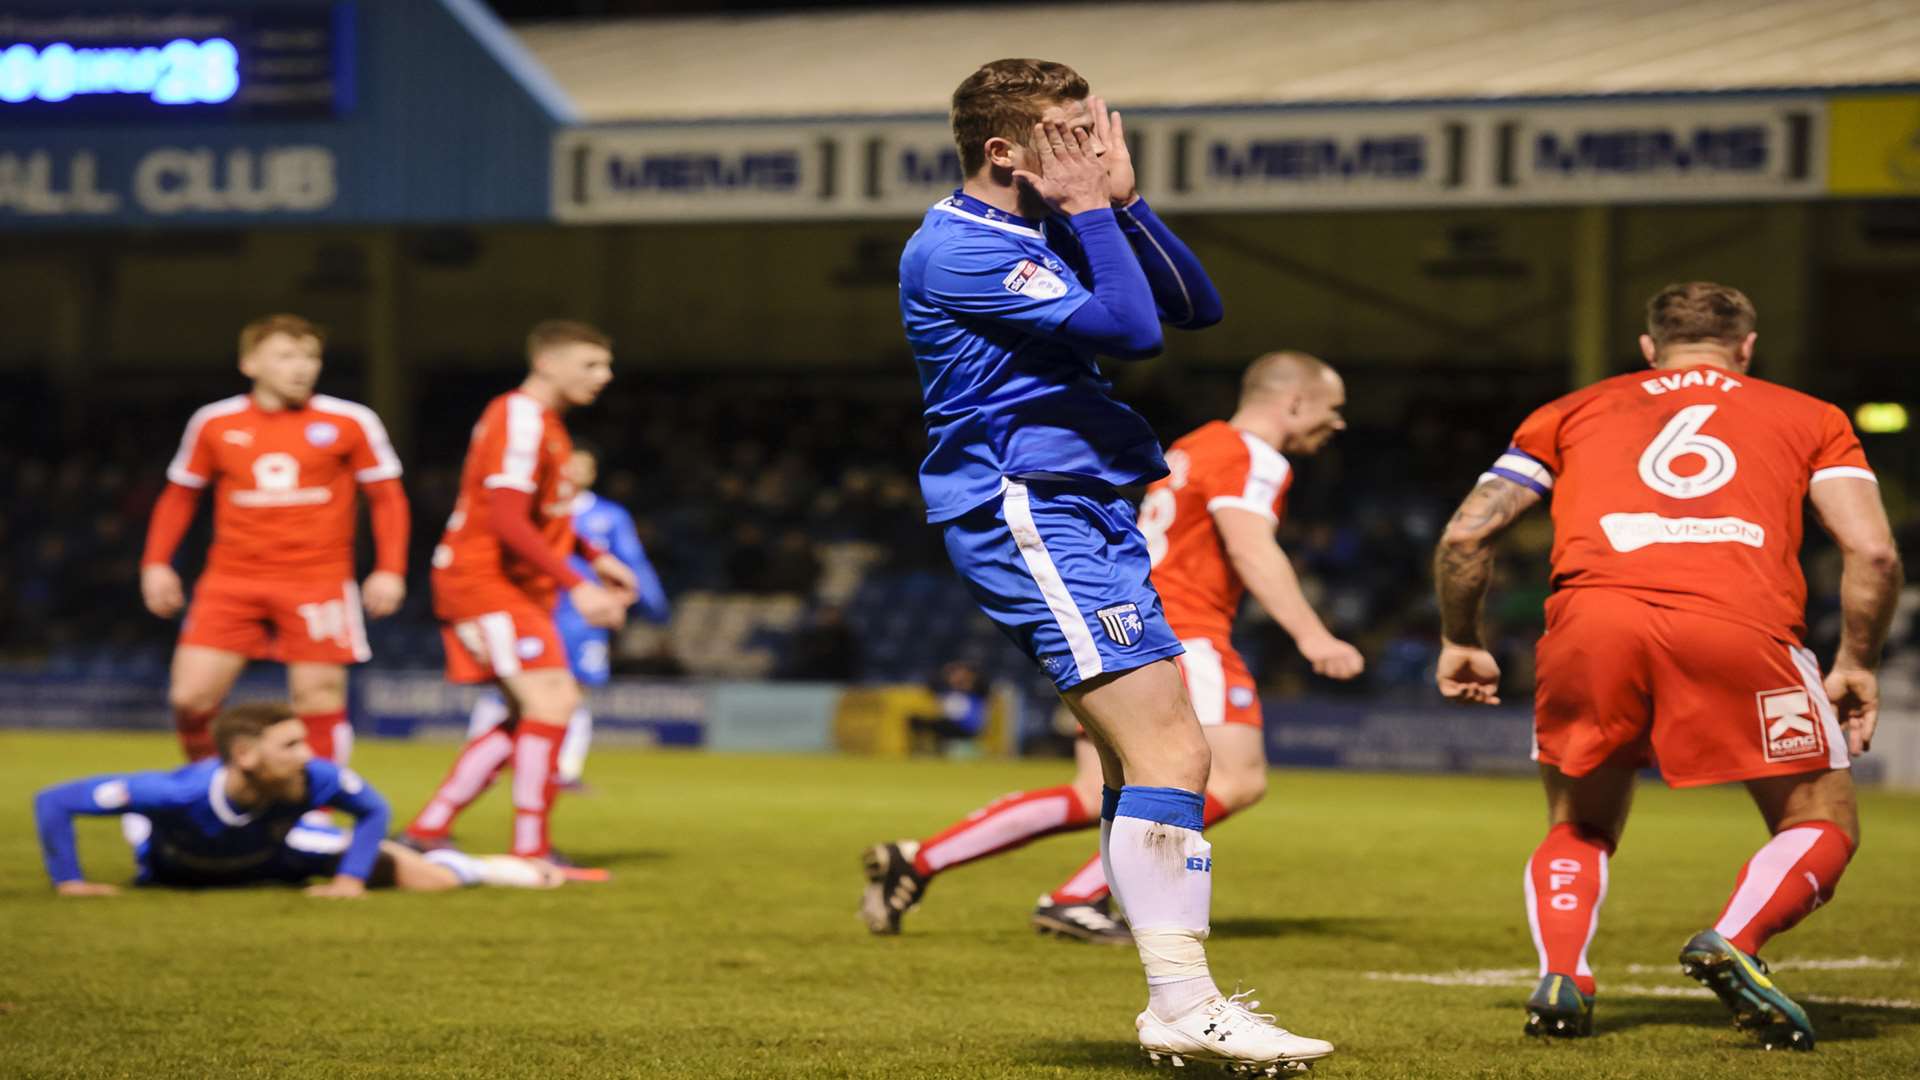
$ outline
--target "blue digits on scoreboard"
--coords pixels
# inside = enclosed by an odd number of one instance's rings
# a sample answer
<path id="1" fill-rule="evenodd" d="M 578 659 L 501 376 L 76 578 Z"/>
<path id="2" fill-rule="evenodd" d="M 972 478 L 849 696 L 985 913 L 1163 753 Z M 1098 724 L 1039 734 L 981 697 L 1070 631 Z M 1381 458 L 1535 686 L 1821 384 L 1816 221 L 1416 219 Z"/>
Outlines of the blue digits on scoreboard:
<path id="1" fill-rule="evenodd" d="M 0 103 L 19 104 L 31 101 L 59 103 L 80 95 L 138 95 L 164 106 L 219 104 L 232 100 L 240 86 L 239 50 L 229 39 L 217 37 L 199 41 L 177 39 L 160 46 L 122 47 L 78 47 L 60 42 L 38 47 L 22 43 L 0 50 Z"/>

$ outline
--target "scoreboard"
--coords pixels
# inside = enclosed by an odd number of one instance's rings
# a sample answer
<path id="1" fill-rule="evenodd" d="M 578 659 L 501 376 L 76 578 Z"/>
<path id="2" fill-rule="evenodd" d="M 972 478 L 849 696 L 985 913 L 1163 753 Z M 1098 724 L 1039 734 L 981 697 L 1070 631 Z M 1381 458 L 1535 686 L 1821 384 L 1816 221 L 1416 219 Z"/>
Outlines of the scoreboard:
<path id="1" fill-rule="evenodd" d="M 325 120 L 342 114 L 351 106 L 355 6 L 350 0 L 328 3 L 271 3 L 238 9 L 222 7 L 109 8 L 80 5 L 52 14 L 0 14 L 0 127 L 22 124 L 78 125 L 140 123 L 170 120 Z"/>

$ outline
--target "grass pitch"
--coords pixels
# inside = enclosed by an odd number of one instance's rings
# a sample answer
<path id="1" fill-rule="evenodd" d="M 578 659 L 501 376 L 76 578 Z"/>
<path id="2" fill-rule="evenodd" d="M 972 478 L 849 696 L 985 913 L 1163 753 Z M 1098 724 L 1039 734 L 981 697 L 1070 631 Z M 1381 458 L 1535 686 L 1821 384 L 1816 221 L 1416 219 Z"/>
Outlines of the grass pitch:
<path id="1" fill-rule="evenodd" d="M 871 939 L 854 917 L 863 844 L 930 831 L 1006 790 L 1062 782 L 1064 763 L 954 763 L 598 750 L 589 772 L 593 793 L 563 802 L 555 837 L 572 855 L 613 869 L 613 883 L 540 893 L 487 890 L 322 903 L 289 890 L 130 893 L 111 900 L 57 900 L 45 886 L 28 801 L 38 786 L 92 772 L 170 765 L 170 737 L 0 733 L 0 1077 L 674 1077 L 1079 1078 L 1152 1075 L 1133 1043 L 1131 1020 L 1145 996 L 1133 954 L 1036 937 L 1025 923 L 1030 904 L 1091 852 L 1092 832 L 1052 840 L 942 876 L 898 939 Z M 1740 865 L 1764 837 L 1756 815 L 1736 789 L 1675 793 L 1650 784 L 1617 859 L 1593 961 L 1601 980 L 1596 1039 L 1543 1046 L 1519 1035 L 1534 960 L 1520 904 L 1521 867 L 1543 828 L 1539 796 L 1531 782 L 1281 772 L 1265 804 L 1217 829 L 1212 965 L 1221 983 L 1250 985 L 1284 1024 L 1339 1045 L 1318 1077 L 1899 1077 L 1920 1075 L 1920 797 L 1866 794 L 1864 846 L 1832 904 L 1767 950 L 1785 988 L 1809 1006 L 1821 1046 L 1812 1056 L 1762 1052 L 1674 968 L 1679 945 L 1715 917 Z M 451 745 L 365 742 L 355 762 L 405 816 L 418 807 L 451 758 Z M 80 846 L 91 877 L 126 882 L 132 865 L 113 820 L 83 821 Z M 505 847 L 504 792 L 497 790 L 462 823 L 462 842 L 476 852 Z"/>

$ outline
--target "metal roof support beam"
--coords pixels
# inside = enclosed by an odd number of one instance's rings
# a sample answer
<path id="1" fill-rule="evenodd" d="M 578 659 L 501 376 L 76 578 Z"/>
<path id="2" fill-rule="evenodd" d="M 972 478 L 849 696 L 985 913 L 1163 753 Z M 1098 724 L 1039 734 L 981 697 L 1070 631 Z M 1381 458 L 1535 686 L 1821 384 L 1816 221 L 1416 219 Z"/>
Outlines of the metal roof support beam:
<path id="1" fill-rule="evenodd" d="M 1616 261 L 1615 210 L 1607 204 L 1577 207 L 1572 216 L 1572 301 L 1569 324 L 1569 387 L 1579 388 L 1606 378 L 1613 366 L 1611 321 L 1617 272 Z"/>

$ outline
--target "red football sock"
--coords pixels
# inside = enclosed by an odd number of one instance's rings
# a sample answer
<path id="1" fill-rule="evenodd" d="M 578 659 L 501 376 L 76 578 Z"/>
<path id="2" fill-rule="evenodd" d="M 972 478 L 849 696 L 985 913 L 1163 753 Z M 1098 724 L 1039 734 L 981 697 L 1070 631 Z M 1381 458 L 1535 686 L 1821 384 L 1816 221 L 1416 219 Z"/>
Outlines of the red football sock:
<path id="1" fill-rule="evenodd" d="M 300 720 L 305 724 L 307 741 L 315 758 L 345 765 L 351 750 L 352 735 L 345 708 L 335 710 L 301 715 Z"/>
<path id="2" fill-rule="evenodd" d="M 448 835 L 454 818 L 485 791 L 512 754 L 514 737 L 504 728 L 495 727 L 466 744 L 433 797 L 406 829 L 408 835 L 424 839 L 438 839 Z"/>
<path id="3" fill-rule="evenodd" d="M 566 734 L 566 726 L 522 717 L 516 726 L 513 745 L 514 780 L 512 790 L 515 812 L 512 851 L 515 856 L 543 858 L 550 853 L 549 818 L 556 787 L 558 755 Z"/>
<path id="4" fill-rule="evenodd" d="M 176 729 L 184 754 L 190 763 L 217 756 L 217 749 L 210 728 L 210 723 L 218 710 L 197 711 L 177 707 L 173 712 Z"/>
<path id="5" fill-rule="evenodd" d="M 1756 954 L 1771 937 L 1790 928 L 1833 896 L 1834 890 L 1853 853 L 1854 846 L 1843 830 L 1831 822 L 1815 821 L 1793 826 L 1779 832 L 1748 861 L 1739 874 L 1734 890 L 1714 929 L 1748 955 Z"/>
<path id="6" fill-rule="evenodd" d="M 1071 784 L 1010 794 L 973 813 L 939 833 L 920 842 L 914 865 L 921 874 L 928 875 L 990 855 L 1010 850 L 1047 835 L 1094 826 L 1098 818 L 1084 807 Z"/>
<path id="7" fill-rule="evenodd" d="M 1094 856 L 1058 888 L 1050 894 L 1050 900 L 1057 904 L 1096 904 L 1110 894 L 1110 889 L 1105 876 L 1102 857 L 1097 851 Z M 1203 822 L 1208 828 L 1231 815 L 1231 811 L 1211 794 L 1204 794 Z"/>
<path id="8" fill-rule="evenodd" d="M 1614 846 L 1602 836 L 1569 822 L 1553 826 L 1528 862 L 1524 883 L 1529 923 L 1540 960 L 1540 974 L 1556 973 L 1571 976 L 1582 992 L 1592 997 L 1596 989 L 1586 952 L 1596 930 L 1599 910 L 1605 899 L 1609 858 Z"/>

